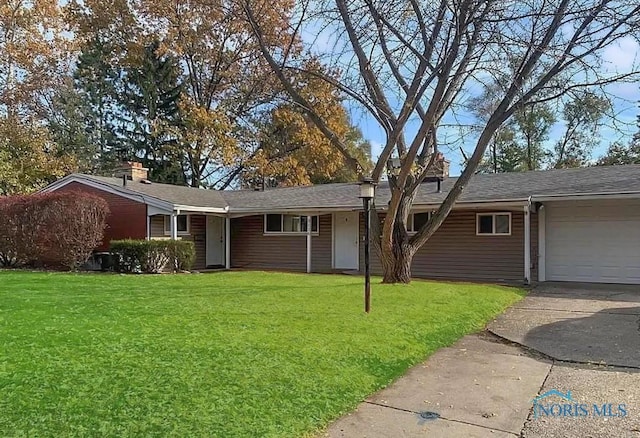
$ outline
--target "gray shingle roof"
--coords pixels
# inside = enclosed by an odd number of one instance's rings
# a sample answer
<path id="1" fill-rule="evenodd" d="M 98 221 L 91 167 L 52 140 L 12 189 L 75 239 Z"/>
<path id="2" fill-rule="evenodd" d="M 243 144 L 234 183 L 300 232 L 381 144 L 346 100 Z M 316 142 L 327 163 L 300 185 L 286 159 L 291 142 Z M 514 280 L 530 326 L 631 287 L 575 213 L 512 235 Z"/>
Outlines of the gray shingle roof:
<path id="1" fill-rule="evenodd" d="M 594 193 L 640 192 L 640 164 L 626 166 L 609 166 L 512 173 L 474 175 L 458 201 L 467 203 L 506 200 L 526 200 L 531 196 L 576 195 Z M 223 195 L 232 209 L 252 207 L 268 209 L 340 207 L 360 207 L 359 190 L 357 183 L 341 183 L 324 185 L 273 189 L 262 192 L 248 191 L 224 191 Z M 442 184 L 442 191 L 438 194 L 436 183 L 423 183 L 415 199 L 415 205 L 428 205 L 441 203 L 458 178 L 446 178 Z M 389 202 L 390 196 L 389 184 L 383 181 L 376 190 L 376 205 L 382 206 Z"/>
<path id="2" fill-rule="evenodd" d="M 458 202 L 468 203 L 507 200 L 519 201 L 537 197 L 599 193 L 611 193 L 640 192 L 640 165 L 609 166 L 513 173 L 474 175 Z M 228 205 L 231 211 L 250 210 L 261 211 L 287 209 L 360 208 L 358 183 L 343 183 L 298 187 L 270 189 L 263 191 L 242 190 L 238 191 L 216 191 L 153 183 L 128 182 L 126 189 L 176 204 L 203 207 L 223 208 Z M 442 193 L 437 192 L 436 183 L 422 183 L 415 200 L 416 205 L 440 204 L 458 178 L 446 178 L 442 184 Z M 376 190 L 376 205 L 385 205 L 390 197 L 389 185 L 383 181 Z M 101 182 L 122 188 L 121 179 L 81 175 Z"/>
<path id="3" fill-rule="evenodd" d="M 123 187 L 121 178 L 96 176 L 92 175 L 76 175 L 82 178 L 87 178 L 103 184 L 109 185 L 119 189 L 123 189 L 149 196 L 168 202 L 175 205 L 186 205 L 196 207 L 221 208 L 225 208 L 227 204 L 220 191 L 201 189 L 168 184 L 152 183 L 150 184 L 137 181 L 128 181 L 126 187 Z"/>

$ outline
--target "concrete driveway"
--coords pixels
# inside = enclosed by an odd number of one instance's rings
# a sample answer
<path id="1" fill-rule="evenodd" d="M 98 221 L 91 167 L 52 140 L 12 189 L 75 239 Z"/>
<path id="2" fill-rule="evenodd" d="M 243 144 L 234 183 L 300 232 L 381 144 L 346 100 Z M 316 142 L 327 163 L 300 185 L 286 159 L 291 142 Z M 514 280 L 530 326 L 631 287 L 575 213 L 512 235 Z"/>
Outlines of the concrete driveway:
<path id="1" fill-rule="evenodd" d="M 530 295 L 507 311 L 488 327 L 491 332 L 501 337 L 539 351 L 556 359 L 566 361 L 604 364 L 611 366 L 640 368 L 640 286 L 582 285 L 546 284 L 535 289 Z"/>
<path id="2" fill-rule="evenodd" d="M 522 433 L 522 437 L 640 437 L 640 286 L 547 283 L 538 287 L 528 296 L 499 317 L 488 326 L 489 331 L 501 337 L 548 356 L 553 363 L 539 393 L 543 394 L 552 389 L 565 393 L 571 391 L 573 403 L 586 404 L 592 415 L 594 403 L 598 406 L 611 403 L 614 408 L 624 404 L 625 416 L 617 411 L 608 416 L 566 417 L 543 416 L 529 416 Z"/>
<path id="3" fill-rule="evenodd" d="M 531 438 L 554 437 L 625 437 L 640 438 L 640 286 L 544 284 L 492 322 L 484 333 L 467 336 L 452 346 L 438 351 L 424 363 L 415 367 L 392 385 L 369 398 L 354 411 L 333 423 L 323 435 L 330 437 L 512 437 Z M 534 405 L 534 398 L 549 393 L 548 397 L 540 398 Z"/>

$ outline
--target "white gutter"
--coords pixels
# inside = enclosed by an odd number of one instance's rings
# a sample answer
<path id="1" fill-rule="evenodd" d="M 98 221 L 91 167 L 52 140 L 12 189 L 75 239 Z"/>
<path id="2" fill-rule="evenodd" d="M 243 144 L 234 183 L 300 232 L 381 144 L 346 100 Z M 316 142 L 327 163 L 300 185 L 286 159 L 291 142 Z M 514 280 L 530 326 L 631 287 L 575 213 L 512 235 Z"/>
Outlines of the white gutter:
<path id="1" fill-rule="evenodd" d="M 571 200 L 578 200 L 585 199 L 585 200 L 606 198 L 613 199 L 636 198 L 640 198 L 640 191 L 618 191 L 616 192 L 597 192 L 573 194 L 538 195 L 532 195 L 531 198 L 534 202 L 554 201 Z"/>
<path id="2" fill-rule="evenodd" d="M 323 214 L 342 211 L 363 211 L 363 206 L 347 205 L 349 206 L 313 207 L 306 206 L 294 207 L 286 207 L 270 209 L 268 208 L 240 208 L 230 207 L 227 212 L 233 217 L 238 217 L 259 214 L 275 214 L 290 213 L 294 212 L 300 214 Z M 454 209 L 476 208 L 511 207 L 521 207 L 527 205 L 530 201 L 527 199 L 519 199 L 515 200 L 484 201 L 478 202 L 460 202 L 455 204 Z M 412 209 L 437 209 L 442 203 L 433 203 L 429 204 L 419 203 L 413 203 Z M 385 211 L 389 208 L 385 206 L 376 206 L 376 211 Z"/>
<path id="3" fill-rule="evenodd" d="M 229 206 L 223 207 L 199 207 L 180 204 L 173 204 L 174 209 L 180 210 L 184 212 L 188 211 L 191 212 L 216 213 L 223 214 L 223 215 L 229 212 Z"/>

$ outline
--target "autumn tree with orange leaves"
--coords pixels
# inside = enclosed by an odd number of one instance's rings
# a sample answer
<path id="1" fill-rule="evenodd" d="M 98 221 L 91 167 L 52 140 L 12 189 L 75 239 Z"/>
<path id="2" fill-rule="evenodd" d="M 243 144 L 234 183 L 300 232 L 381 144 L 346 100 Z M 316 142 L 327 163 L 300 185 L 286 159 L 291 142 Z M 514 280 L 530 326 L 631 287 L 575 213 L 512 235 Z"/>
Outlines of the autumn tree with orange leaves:
<path id="1" fill-rule="evenodd" d="M 65 34 L 65 25 L 61 8 L 56 0 L 6 0 L 0 4 L 0 195 L 29 192 L 75 169 L 74 158 L 58 151 L 46 128 L 46 120 L 51 111 L 50 104 L 53 93 L 68 74 L 71 64 L 70 57 L 72 42 Z"/>

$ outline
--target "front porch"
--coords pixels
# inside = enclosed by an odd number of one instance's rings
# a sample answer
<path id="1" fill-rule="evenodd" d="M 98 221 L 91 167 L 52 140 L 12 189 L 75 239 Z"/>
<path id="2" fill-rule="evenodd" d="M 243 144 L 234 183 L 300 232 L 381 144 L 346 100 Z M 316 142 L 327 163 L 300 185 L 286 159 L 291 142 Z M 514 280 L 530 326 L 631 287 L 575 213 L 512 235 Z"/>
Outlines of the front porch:
<path id="1" fill-rule="evenodd" d="M 149 209 L 147 217 L 148 221 L 147 234 L 147 239 L 157 239 L 190 240 L 194 242 L 196 258 L 193 268 L 197 270 L 231 268 L 229 226 L 230 218 L 222 215 L 188 211 L 176 211 L 172 212 L 156 211 Z"/>

